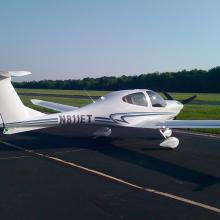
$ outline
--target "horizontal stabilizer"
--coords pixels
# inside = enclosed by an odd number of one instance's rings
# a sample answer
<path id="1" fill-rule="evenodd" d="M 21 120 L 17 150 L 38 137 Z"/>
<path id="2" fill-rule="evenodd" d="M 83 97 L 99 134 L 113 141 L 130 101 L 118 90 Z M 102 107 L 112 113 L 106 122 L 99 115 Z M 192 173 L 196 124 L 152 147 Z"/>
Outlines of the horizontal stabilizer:
<path id="1" fill-rule="evenodd" d="M 35 105 L 43 107 L 49 109 L 59 112 L 64 112 L 76 110 L 79 107 L 68 106 L 70 105 L 65 105 L 57 103 L 45 101 L 41 100 L 33 99 L 30 101 Z"/>
<path id="2" fill-rule="evenodd" d="M 28 71 L 0 71 L 0 76 L 6 78 L 13 77 L 17 77 L 29 75 L 32 73 Z"/>

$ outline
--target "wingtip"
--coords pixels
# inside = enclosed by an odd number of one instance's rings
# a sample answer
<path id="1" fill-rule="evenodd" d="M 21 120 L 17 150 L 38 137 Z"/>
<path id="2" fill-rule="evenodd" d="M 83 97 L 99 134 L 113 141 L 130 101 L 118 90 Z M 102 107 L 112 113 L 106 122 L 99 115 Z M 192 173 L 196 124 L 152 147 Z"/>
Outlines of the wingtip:
<path id="1" fill-rule="evenodd" d="M 41 100 L 36 99 L 32 99 L 30 100 L 32 104 L 36 104 L 40 102 Z"/>

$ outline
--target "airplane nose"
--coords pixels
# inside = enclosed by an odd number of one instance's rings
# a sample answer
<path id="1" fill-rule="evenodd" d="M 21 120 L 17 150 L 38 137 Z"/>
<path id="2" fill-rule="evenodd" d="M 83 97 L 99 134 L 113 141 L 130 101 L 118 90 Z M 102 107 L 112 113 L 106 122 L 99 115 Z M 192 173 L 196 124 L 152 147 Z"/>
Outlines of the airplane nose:
<path id="1" fill-rule="evenodd" d="M 179 101 L 179 105 L 181 109 L 184 107 L 184 104 L 180 102 Z"/>
<path id="2" fill-rule="evenodd" d="M 169 109 L 175 111 L 179 111 L 177 112 L 181 111 L 184 106 L 181 102 L 172 100 L 173 101 L 168 100 L 167 103 L 168 110 Z"/>
<path id="3" fill-rule="evenodd" d="M 181 102 L 177 101 L 176 100 L 177 108 L 180 110 L 182 110 L 184 106 Z"/>
<path id="4" fill-rule="evenodd" d="M 178 105 L 183 107 L 184 106 L 180 101 L 176 101 Z"/>

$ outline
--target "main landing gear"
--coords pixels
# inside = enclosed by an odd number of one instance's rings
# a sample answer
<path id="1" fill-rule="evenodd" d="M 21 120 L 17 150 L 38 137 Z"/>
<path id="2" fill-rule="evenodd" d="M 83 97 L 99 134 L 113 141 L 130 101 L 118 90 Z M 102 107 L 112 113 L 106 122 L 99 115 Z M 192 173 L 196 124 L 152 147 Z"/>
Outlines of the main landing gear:
<path id="1" fill-rule="evenodd" d="M 164 128 L 166 129 L 160 129 L 160 132 L 165 139 L 160 145 L 162 147 L 173 149 L 177 148 L 179 144 L 179 140 L 175 137 L 171 137 L 172 133 L 172 130 L 168 128 Z"/>

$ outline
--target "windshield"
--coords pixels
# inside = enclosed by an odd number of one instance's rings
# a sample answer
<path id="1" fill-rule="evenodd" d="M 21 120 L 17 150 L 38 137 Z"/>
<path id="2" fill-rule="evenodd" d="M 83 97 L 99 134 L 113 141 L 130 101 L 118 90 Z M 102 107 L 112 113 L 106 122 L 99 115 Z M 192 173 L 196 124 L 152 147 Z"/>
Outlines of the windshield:
<path id="1" fill-rule="evenodd" d="M 153 107 L 165 107 L 166 105 L 166 101 L 157 93 L 153 91 L 147 91 L 147 95 L 148 94 L 151 101 Z"/>
<path id="2" fill-rule="evenodd" d="M 127 103 L 135 105 L 144 106 L 148 106 L 148 104 L 145 96 L 144 93 L 140 92 L 139 93 L 135 93 L 131 94 L 128 95 L 123 97 L 122 100 Z"/>

